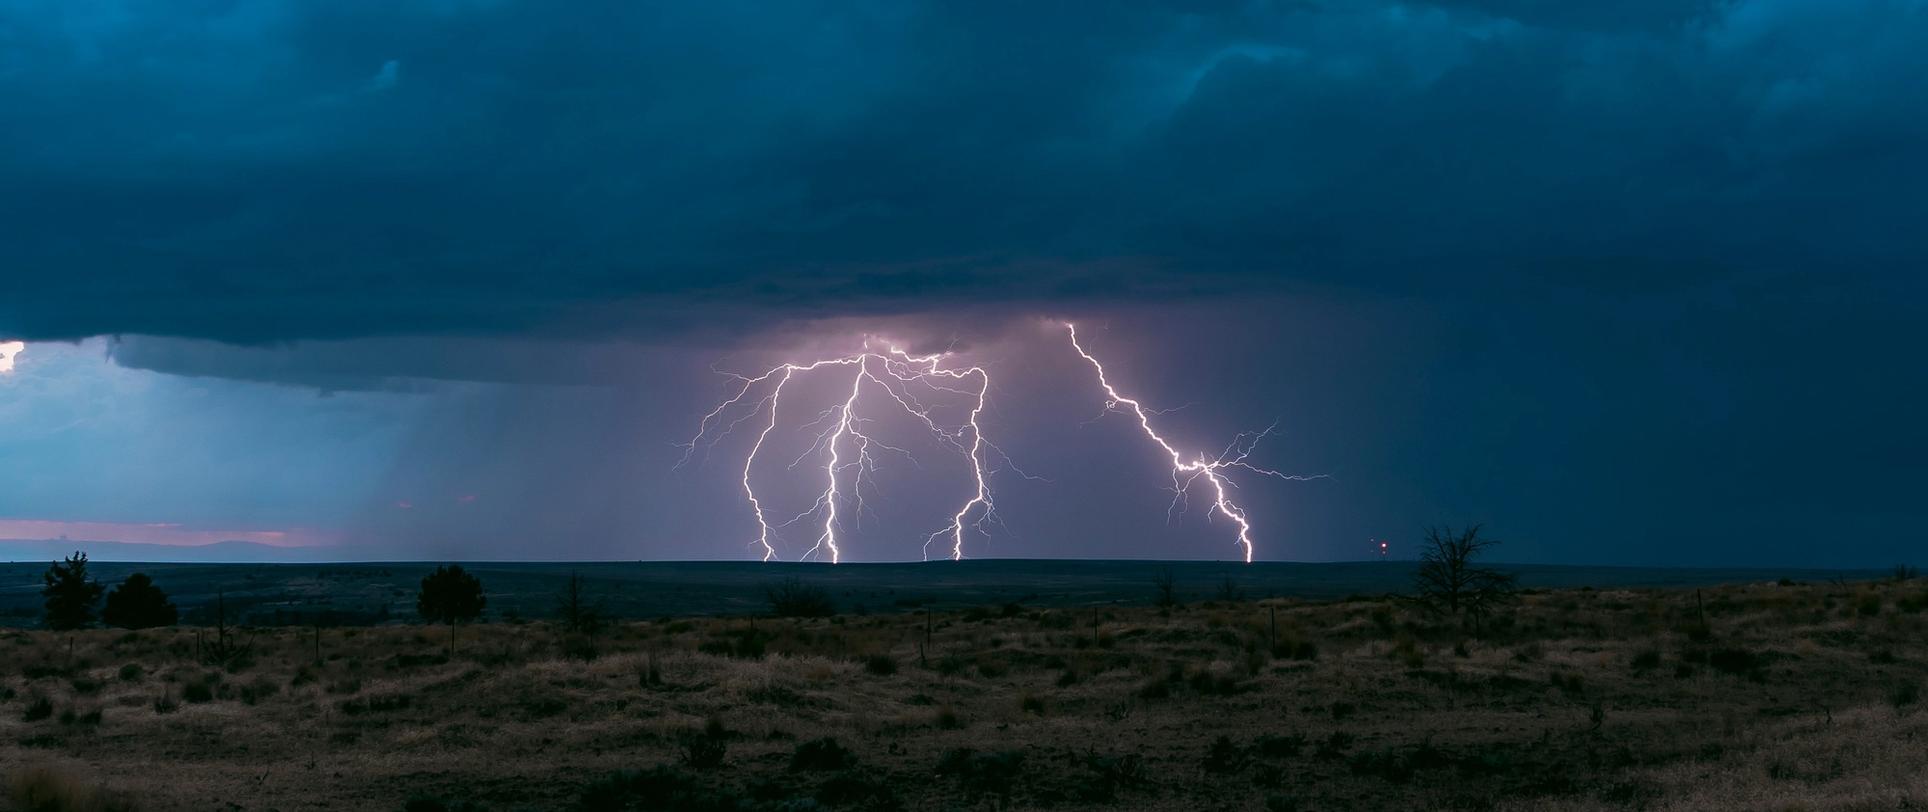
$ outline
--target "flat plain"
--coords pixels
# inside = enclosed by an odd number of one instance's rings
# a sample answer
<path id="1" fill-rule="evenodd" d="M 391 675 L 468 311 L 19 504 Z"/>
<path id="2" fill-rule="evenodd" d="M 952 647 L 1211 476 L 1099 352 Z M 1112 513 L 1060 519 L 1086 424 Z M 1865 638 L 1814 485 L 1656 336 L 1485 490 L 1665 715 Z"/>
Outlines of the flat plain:
<path id="1" fill-rule="evenodd" d="M 1003 600 L 930 607 L 915 595 L 887 599 L 801 569 L 801 583 L 836 599 L 834 617 L 674 615 L 614 620 L 593 634 L 564 632 L 529 593 L 515 617 L 455 628 L 425 626 L 246 626 L 221 636 L 208 628 L 0 632 L 0 764 L 13 804 L 50 809 L 1174 809 L 1891 809 L 1928 804 L 1928 642 L 1928 581 L 1775 579 L 1719 586 L 1531 587 L 1477 630 L 1393 596 L 1277 597 L 1203 566 L 1179 571 L 1181 605 L 1153 607 L 1151 583 L 1130 584 L 1135 601 L 1076 604 L 1017 583 Z M 621 603 L 622 579 L 595 579 L 590 596 Z M 937 591 L 923 580 L 897 594 Z"/>

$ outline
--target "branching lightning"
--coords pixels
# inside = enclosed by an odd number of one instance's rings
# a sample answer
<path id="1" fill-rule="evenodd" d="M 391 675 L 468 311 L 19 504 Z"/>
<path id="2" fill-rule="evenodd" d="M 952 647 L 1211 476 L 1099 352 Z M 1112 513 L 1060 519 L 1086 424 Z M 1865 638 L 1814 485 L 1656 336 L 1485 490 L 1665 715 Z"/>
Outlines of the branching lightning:
<path id="1" fill-rule="evenodd" d="M 1108 379 L 1104 366 L 1079 343 L 1075 324 L 1065 323 L 1072 346 L 1096 371 L 1099 384 L 1106 396 L 1106 412 L 1122 411 L 1134 417 L 1144 434 L 1168 454 L 1172 464 L 1173 500 L 1168 510 L 1168 517 L 1188 500 L 1191 486 L 1202 476 L 1211 485 L 1214 501 L 1213 509 L 1233 521 L 1238 528 L 1237 539 L 1247 564 L 1253 559 L 1252 525 L 1245 511 L 1231 500 L 1228 488 L 1237 486 L 1224 474 L 1229 469 L 1240 469 L 1267 476 L 1291 480 L 1317 479 L 1321 476 L 1296 476 L 1253 465 L 1246 461 L 1259 440 L 1270 434 L 1277 424 L 1254 434 L 1241 434 L 1215 458 L 1200 453 L 1190 460 L 1152 427 L 1149 415 L 1168 413 L 1147 408 L 1139 401 L 1122 395 Z"/>
<path id="2" fill-rule="evenodd" d="M 754 376 L 731 375 L 738 384 L 731 394 L 701 419 L 696 435 L 685 444 L 679 468 L 748 421 L 763 418 L 741 468 L 739 482 L 757 525 L 757 536 L 749 545 L 766 561 L 780 557 L 777 544 L 781 532 L 806 522 L 817 529 L 814 542 L 801 559 L 840 561 L 843 551 L 839 543 L 847 515 L 859 522 L 866 513 L 866 486 L 873 490 L 878 454 L 889 452 L 922 466 L 909 450 L 880 441 L 867 427 L 876 420 L 868 394 L 881 393 L 894 408 L 916 419 L 938 443 L 969 462 L 972 489 L 945 525 L 925 538 L 922 557 L 929 561 L 934 546 L 942 545 L 951 560 L 963 559 L 966 531 L 984 532 L 999 520 L 991 488 L 991 475 L 1005 469 L 1028 479 L 1037 479 L 1011 465 L 1010 457 L 984 436 L 980 423 L 991 388 L 989 373 L 981 366 L 950 367 L 951 352 L 915 356 L 892 345 L 877 351 L 868 338 L 860 352 L 803 363 L 783 363 Z M 1186 508 L 1192 488 L 1202 477 L 1210 487 L 1214 514 L 1228 518 L 1237 526 L 1237 542 L 1248 564 L 1253 558 L 1252 522 L 1230 493 L 1238 484 L 1226 475 L 1234 469 L 1289 481 L 1324 477 L 1290 475 L 1248 462 L 1254 447 L 1277 426 L 1254 433 L 1241 433 L 1215 457 L 1202 452 L 1189 457 L 1153 428 L 1151 418 L 1178 410 L 1156 410 L 1118 392 L 1101 362 L 1080 344 L 1075 325 L 1065 323 L 1073 350 L 1094 369 L 1105 400 L 1104 413 L 1121 412 L 1133 417 L 1144 434 L 1170 457 L 1173 496 L 1167 519 Z M 777 431 L 786 387 L 800 378 L 835 370 L 849 371 L 849 390 L 801 428 L 816 432 L 812 443 L 786 467 L 790 471 L 820 459 L 823 486 L 807 509 L 785 520 L 773 521 L 755 487 L 753 472 L 770 436 Z M 937 405 L 926 399 L 962 399 L 969 411 L 962 423 L 946 424 L 933 415 Z M 997 469 L 988 468 L 991 454 L 1002 463 Z"/>
<path id="3" fill-rule="evenodd" d="M 803 558 L 841 560 L 839 536 L 843 520 L 839 509 L 847 504 L 860 517 L 865 511 L 863 490 L 878 466 L 873 451 L 890 451 L 917 463 L 908 450 L 876 440 L 865 427 L 873 419 L 863 416 L 866 390 L 881 392 L 898 408 L 918 420 L 943 445 L 958 452 L 970 464 L 973 491 L 952 516 L 949 524 L 927 536 L 923 556 L 928 560 L 932 546 L 949 537 L 949 558 L 962 559 L 966 529 L 980 530 L 998 519 L 987 472 L 986 449 L 997 450 L 984 436 L 979 422 L 990 390 L 989 372 L 978 366 L 956 369 L 945 366 L 950 353 L 914 355 L 894 347 L 878 352 L 867 341 L 861 352 L 802 364 L 785 363 L 756 376 L 734 376 L 741 386 L 700 421 L 698 434 L 688 443 L 680 465 L 687 463 L 700 445 L 706 448 L 755 415 L 768 415 L 741 468 L 740 483 L 759 528 L 753 544 L 766 562 L 779 556 L 774 540 L 780 530 L 821 516 L 820 532 Z M 851 372 L 849 393 L 805 428 L 821 427 L 813 444 L 788 466 L 792 471 L 816 454 L 824 457 L 823 476 L 825 487 L 809 508 L 789 520 L 772 523 L 756 491 L 751 474 L 770 434 L 776 430 L 785 387 L 799 376 L 825 369 L 848 368 Z M 941 424 L 924 398 L 939 395 L 962 396 L 970 406 L 967 419 L 960 425 Z M 748 406 L 744 414 L 725 424 L 726 415 L 736 408 Z M 996 452 L 1009 468 L 1008 457 Z"/>

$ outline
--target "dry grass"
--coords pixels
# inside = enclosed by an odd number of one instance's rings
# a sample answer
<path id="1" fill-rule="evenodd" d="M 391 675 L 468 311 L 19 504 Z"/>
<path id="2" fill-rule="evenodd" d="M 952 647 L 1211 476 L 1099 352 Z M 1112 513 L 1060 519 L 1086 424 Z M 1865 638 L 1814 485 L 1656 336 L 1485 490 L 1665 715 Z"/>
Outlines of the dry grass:
<path id="1" fill-rule="evenodd" d="M 133 797 L 145 809 L 416 809 L 638 808 L 898 808 L 1371 809 L 1885 809 L 1928 803 L 1928 720 L 1919 691 L 1928 680 L 1928 584 L 1757 585 L 1693 592 L 1575 590 L 1530 594 L 1479 639 L 1394 601 L 1216 603 L 1186 607 L 1047 610 L 1001 607 L 935 616 L 928 644 L 922 613 L 817 619 L 691 619 L 618 624 L 592 640 L 569 639 L 545 623 L 463 628 L 454 660 L 443 658 L 444 631 L 400 626 L 325 631 L 318 652 L 310 630 L 255 630 L 249 655 L 219 667 L 196 658 L 195 629 L 80 633 L 74 641 L 50 632 L 0 633 L 0 768 L 18 808 L 111 809 Z"/>

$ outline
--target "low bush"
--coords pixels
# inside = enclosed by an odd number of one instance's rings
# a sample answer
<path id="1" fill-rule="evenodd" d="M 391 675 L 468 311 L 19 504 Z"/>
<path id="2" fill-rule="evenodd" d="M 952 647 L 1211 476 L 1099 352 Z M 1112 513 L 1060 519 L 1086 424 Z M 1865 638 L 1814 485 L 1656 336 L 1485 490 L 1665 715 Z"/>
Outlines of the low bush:
<path id="1" fill-rule="evenodd" d="M 898 664 L 895 658 L 888 654 L 879 653 L 867 657 L 864 662 L 865 670 L 869 673 L 876 676 L 889 676 L 895 674 L 898 670 Z"/>
<path id="2" fill-rule="evenodd" d="M 940 759 L 935 770 L 938 775 L 956 777 L 965 790 L 973 793 L 1006 796 L 1011 795 L 1018 779 L 1024 772 L 1024 752 L 1016 750 L 983 753 L 967 748 L 948 750 Z"/>
<path id="3" fill-rule="evenodd" d="M 808 618 L 830 617 L 836 614 L 836 606 L 827 590 L 817 586 L 807 584 L 796 578 L 789 578 L 766 587 L 765 596 L 774 614 L 779 617 Z"/>
<path id="4" fill-rule="evenodd" d="M 800 744 L 796 747 L 789 764 L 789 768 L 794 771 L 822 771 L 847 769 L 856 765 L 857 759 L 854 753 L 844 747 L 833 738 L 825 737 Z"/>

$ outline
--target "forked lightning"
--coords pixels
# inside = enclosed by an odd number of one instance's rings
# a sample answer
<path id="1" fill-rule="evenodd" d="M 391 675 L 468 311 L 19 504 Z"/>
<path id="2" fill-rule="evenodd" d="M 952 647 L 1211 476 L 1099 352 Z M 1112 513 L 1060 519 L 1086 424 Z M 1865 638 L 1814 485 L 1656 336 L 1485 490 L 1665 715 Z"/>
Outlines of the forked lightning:
<path id="1" fill-rule="evenodd" d="M 985 523 L 998 521 L 986 463 L 987 450 L 1020 475 L 1004 453 L 984 437 L 980 424 L 990 389 L 989 373 L 980 366 L 948 368 L 949 353 L 913 355 L 893 346 L 875 351 L 868 340 L 860 352 L 811 362 L 781 364 L 753 377 L 738 375 L 735 392 L 703 417 L 678 466 L 688 462 L 700 446 L 707 448 L 748 420 L 765 417 L 743 464 L 739 480 L 759 530 L 752 544 L 766 561 L 778 558 L 777 537 L 781 530 L 819 517 L 815 542 L 801 558 L 840 562 L 841 507 L 864 512 L 864 490 L 877 466 L 875 453 L 888 452 L 911 458 L 908 450 L 879 441 L 866 430 L 866 393 L 879 392 L 907 414 L 917 419 L 939 442 L 969 461 L 973 488 L 945 526 L 927 536 L 922 555 L 929 560 L 932 547 L 948 540 L 948 558 L 963 559 L 966 528 L 983 531 Z M 850 371 L 848 394 L 804 427 L 818 429 L 814 442 L 787 467 L 793 471 L 815 456 L 825 460 L 822 471 L 824 487 L 806 510 L 784 521 L 771 521 L 751 475 L 770 435 L 778 429 L 785 387 L 800 376 L 834 369 Z M 1073 350 L 1095 370 L 1107 411 L 1131 415 L 1145 435 L 1170 457 L 1173 498 L 1168 514 L 1175 513 L 1201 477 L 1210 485 L 1214 512 L 1231 520 L 1237 527 L 1236 541 L 1247 563 L 1253 559 L 1252 523 L 1243 509 L 1231 499 L 1228 471 L 1236 469 L 1280 479 L 1303 480 L 1321 477 L 1290 475 L 1247 462 L 1255 445 L 1273 429 L 1240 435 L 1215 458 L 1202 452 L 1188 457 L 1152 427 L 1151 415 L 1160 413 L 1119 392 L 1110 381 L 1101 362 L 1081 345 L 1074 324 L 1065 323 Z M 960 424 L 940 423 L 928 398 L 963 398 L 969 414 Z"/>

